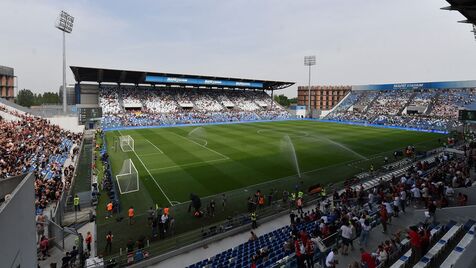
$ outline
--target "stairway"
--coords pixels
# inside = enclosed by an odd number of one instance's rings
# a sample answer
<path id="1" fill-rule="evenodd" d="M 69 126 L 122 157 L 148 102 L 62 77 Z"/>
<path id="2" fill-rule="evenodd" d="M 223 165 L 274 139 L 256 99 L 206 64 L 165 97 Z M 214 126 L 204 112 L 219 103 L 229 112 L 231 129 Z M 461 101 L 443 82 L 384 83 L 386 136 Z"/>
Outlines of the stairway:
<path id="1" fill-rule="evenodd" d="M 434 106 L 439 98 L 439 97 L 441 93 L 439 92 L 437 92 L 433 99 L 430 102 L 427 108 L 423 114 L 428 115 L 432 112 Z"/>
<path id="2" fill-rule="evenodd" d="M 402 113 L 405 109 L 407 107 L 410 105 L 417 94 L 417 92 L 413 92 L 409 99 L 407 101 L 398 112 L 397 115 L 401 115 Z"/>

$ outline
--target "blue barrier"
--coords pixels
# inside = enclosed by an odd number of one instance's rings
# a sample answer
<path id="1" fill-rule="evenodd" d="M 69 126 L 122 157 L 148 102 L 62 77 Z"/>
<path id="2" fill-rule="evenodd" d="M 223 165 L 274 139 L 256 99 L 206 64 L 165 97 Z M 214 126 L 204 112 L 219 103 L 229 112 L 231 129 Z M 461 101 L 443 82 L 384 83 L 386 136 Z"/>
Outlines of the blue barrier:
<path id="1" fill-rule="evenodd" d="M 397 129 L 401 130 L 422 132 L 444 134 L 448 134 L 448 131 L 427 129 L 413 128 L 409 127 L 397 126 L 392 126 L 350 121 L 344 121 L 324 119 L 319 119 L 305 118 L 301 119 L 297 118 L 291 119 L 267 120 L 256 120 L 224 122 L 202 123 L 180 124 L 159 125 L 145 126 L 137 126 L 104 128 L 103 131 L 129 130 L 136 129 L 161 128 L 182 127 L 200 126 L 219 125 L 237 124 L 250 123 L 271 122 L 290 121 L 314 121 L 326 123 L 332 123 L 361 126 L 382 128 L 393 129 Z"/>
<path id="2" fill-rule="evenodd" d="M 383 125 L 367 123 L 359 122 L 348 121 L 344 121 L 325 119 L 304 119 L 306 120 L 310 120 L 322 122 L 335 123 L 341 124 L 354 125 L 370 127 L 371 127 L 394 129 L 422 132 L 433 133 L 444 134 L 448 134 L 448 131 L 439 130 L 427 129 L 416 128 L 399 126 L 395 126 Z"/>

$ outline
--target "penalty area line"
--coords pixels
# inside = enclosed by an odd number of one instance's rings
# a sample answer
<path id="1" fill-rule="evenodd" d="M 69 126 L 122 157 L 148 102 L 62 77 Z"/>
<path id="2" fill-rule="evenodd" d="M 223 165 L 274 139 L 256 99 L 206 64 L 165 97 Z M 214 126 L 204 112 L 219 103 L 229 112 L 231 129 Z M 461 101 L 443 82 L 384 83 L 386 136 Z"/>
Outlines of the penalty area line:
<path id="1" fill-rule="evenodd" d="M 144 139 L 148 142 L 157 150 L 162 154 L 163 154 L 163 151 L 159 148 L 153 143 L 146 138 Z"/>
<path id="2" fill-rule="evenodd" d="M 143 162 L 142 160 L 135 151 L 134 149 L 133 152 L 137 158 L 141 163 L 145 169 L 148 173 L 149 175 L 155 183 L 159 189 L 165 197 L 170 205 L 173 205 L 172 202 L 166 194 L 165 192 L 156 180 L 149 170 Z M 119 129 L 119 133 L 122 137 L 122 134 L 120 130 Z"/>

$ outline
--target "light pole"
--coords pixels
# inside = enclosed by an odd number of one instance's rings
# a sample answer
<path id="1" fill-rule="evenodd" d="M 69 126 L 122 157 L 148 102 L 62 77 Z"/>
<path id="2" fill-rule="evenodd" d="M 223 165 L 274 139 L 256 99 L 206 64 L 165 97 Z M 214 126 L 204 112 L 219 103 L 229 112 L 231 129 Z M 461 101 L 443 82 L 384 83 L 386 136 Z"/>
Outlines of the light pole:
<path id="1" fill-rule="evenodd" d="M 474 33 L 475 41 L 476 39 L 476 24 L 473 24 L 473 28 L 472 32 Z"/>
<path id="2" fill-rule="evenodd" d="M 311 66 L 316 65 L 316 56 L 305 56 L 304 59 L 304 65 L 307 66 L 308 66 L 309 70 L 308 91 L 308 117 L 310 118 L 312 117 L 311 106 Z"/>
<path id="3" fill-rule="evenodd" d="M 67 111 L 66 84 L 66 57 L 65 38 L 65 34 L 67 33 L 71 33 L 73 28 L 74 17 L 70 15 L 66 12 L 65 11 L 61 11 L 59 16 L 56 22 L 55 27 L 62 31 L 63 33 L 63 79 L 62 83 L 63 93 L 63 110 L 65 114 Z"/>

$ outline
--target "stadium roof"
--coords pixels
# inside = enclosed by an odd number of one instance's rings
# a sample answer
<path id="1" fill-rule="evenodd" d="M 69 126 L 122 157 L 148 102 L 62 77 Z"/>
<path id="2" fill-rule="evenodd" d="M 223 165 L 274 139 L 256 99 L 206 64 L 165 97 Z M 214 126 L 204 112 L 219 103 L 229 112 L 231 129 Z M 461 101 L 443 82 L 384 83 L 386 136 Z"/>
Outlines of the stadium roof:
<path id="1" fill-rule="evenodd" d="M 446 0 L 450 5 L 450 6 L 442 8 L 442 9 L 447 10 L 456 10 L 460 12 L 465 18 L 467 19 L 459 22 L 465 23 L 469 23 L 476 24 L 476 1 L 472 0 Z"/>
<path id="2" fill-rule="evenodd" d="M 76 82 L 118 83 L 125 84 L 148 84 L 194 86 L 200 86 L 224 88 L 244 88 L 270 90 L 277 90 L 286 88 L 294 84 L 294 82 L 286 82 L 262 80 L 235 78 L 180 74 L 136 71 L 98 68 L 70 66 L 75 78 Z"/>

